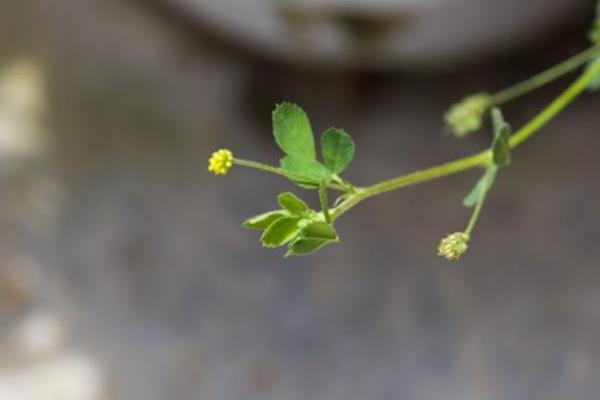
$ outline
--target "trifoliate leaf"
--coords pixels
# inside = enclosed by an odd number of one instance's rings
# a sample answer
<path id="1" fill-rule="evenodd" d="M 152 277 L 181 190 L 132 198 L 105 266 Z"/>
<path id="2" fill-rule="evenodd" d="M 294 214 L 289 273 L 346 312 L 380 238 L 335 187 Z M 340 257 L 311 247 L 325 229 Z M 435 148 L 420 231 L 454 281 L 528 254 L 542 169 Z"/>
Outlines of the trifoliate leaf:
<path id="1" fill-rule="evenodd" d="M 282 210 L 275 210 L 258 215 L 250 218 L 246 220 L 242 225 L 247 228 L 252 229 L 264 230 L 275 221 L 283 217 L 288 217 L 291 215 L 287 212 Z"/>
<path id="2" fill-rule="evenodd" d="M 465 197 L 463 201 L 463 205 L 470 208 L 474 206 L 483 198 L 485 194 L 491 187 L 494 181 L 497 172 L 497 168 L 495 165 L 487 168 L 484 174 L 473 188 L 469 194 Z"/>
<path id="3" fill-rule="evenodd" d="M 263 245 L 268 248 L 273 248 L 282 245 L 295 238 L 300 231 L 299 223 L 300 219 L 299 217 L 284 217 L 276 220 L 266 229 L 260 239 Z"/>
<path id="4" fill-rule="evenodd" d="M 305 226 L 294 240 L 289 243 L 286 256 L 299 255 L 305 255 L 310 254 L 318 250 L 327 245 L 338 241 L 338 235 L 334 228 L 328 223 L 319 221 L 315 221 Z"/>
<path id="5" fill-rule="evenodd" d="M 344 131 L 342 129 L 330 128 L 321 136 L 321 150 L 325 166 L 334 174 L 338 174 L 345 170 L 352 160 L 354 156 L 355 146 L 350 136 Z"/>
<path id="6" fill-rule="evenodd" d="M 305 112 L 297 105 L 289 103 L 283 103 L 278 105 L 273 113 L 273 127 L 275 139 L 280 148 L 287 154 L 291 155 L 300 156 L 309 159 L 316 160 L 316 155 L 313 135 L 309 119 Z"/>
<path id="7" fill-rule="evenodd" d="M 286 155 L 281 161 L 282 168 L 291 173 L 296 177 L 293 181 L 303 187 L 308 188 L 318 188 L 321 182 L 324 181 L 329 182 L 331 179 L 331 174 L 323 164 L 313 159 L 295 155 Z"/>
<path id="8" fill-rule="evenodd" d="M 492 147 L 492 152 L 494 164 L 499 167 L 509 165 L 511 160 L 510 147 L 509 143 L 511 132 L 511 126 L 505 121 L 499 108 L 493 108 L 491 112 L 494 132 L 494 137 Z"/>
<path id="9" fill-rule="evenodd" d="M 292 193 L 290 192 L 286 192 L 280 194 L 277 199 L 280 206 L 290 212 L 290 213 L 298 215 L 308 210 L 308 205 L 302 200 Z"/>

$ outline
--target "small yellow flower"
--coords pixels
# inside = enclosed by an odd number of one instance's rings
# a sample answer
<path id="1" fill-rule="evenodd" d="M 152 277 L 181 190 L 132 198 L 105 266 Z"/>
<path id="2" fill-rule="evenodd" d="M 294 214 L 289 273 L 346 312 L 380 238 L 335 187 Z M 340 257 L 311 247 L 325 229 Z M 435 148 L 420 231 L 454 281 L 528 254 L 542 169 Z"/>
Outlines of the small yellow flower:
<path id="1" fill-rule="evenodd" d="M 461 138 L 480 129 L 483 123 L 483 118 L 485 114 L 491 106 L 491 96 L 486 93 L 480 93 L 465 98 L 460 102 L 452 106 L 449 111 L 445 114 L 445 119 L 446 123 L 451 129 L 453 134 L 457 137 Z"/>
<path id="2" fill-rule="evenodd" d="M 463 232 L 456 232 L 446 236 L 445 238 L 441 240 L 438 249 L 438 255 L 444 257 L 449 260 L 457 260 L 468 250 L 469 235 Z"/>
<path id="3" fill-rule="evenodd" d="M 229 170 L 233 164 L 233 154 L 230 150 L 224 149 L 219 149 L 213 153 L 209 160 L 208 170 L 213 172 L 216 175 L 226 175 Z"/>

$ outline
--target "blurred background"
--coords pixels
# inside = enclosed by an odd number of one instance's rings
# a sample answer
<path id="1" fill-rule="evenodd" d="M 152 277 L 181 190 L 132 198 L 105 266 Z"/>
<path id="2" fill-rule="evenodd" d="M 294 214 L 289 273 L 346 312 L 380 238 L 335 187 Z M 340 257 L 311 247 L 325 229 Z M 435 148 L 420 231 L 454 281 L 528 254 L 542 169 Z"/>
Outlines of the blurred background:
<path id="1" fill-rule="evenodd" d="M 359 186 L 477 151 L 489 145 L 489 130 L 462 142 L 443 135 L 442 115 L 450 104 L 472 92 L 501 89 L 586 48 L 594 0 L 295 0 L 7 0 L 0 2 L 0 400 L 335 399 L 479 400 L 514 399 L 597 399 L 600 392 L 600 229 L 598 136 L 600 96 L 585 96 L 515 154 L 512 166 L 501 173 L 479 222 L 469 253 L 457 264 L 435 256 L 439 238 L 464 226 L 470 213 L 460 202 L 480 174 L 475 170 L 373 199 L 356 208 L 336 224 L 343 241 L 306 258 L 283 259 L 283 252 L 262 249 L 255 233 L 240 228 L 243 219 L 274 207 L 276 193 L 290 190 L 315 200 L 283 179 L 236 167 L 225 178 L 216 178 L 206 171 L 208 155 L 223 146 L 242 157 L 276 164 L 280 154 L 271 137 L 270 115 L 275 103 L 286 99 L 304 106 L 317 133 L 332 125 L 346 127 L 358 144 L 357 158 L 345 176 Z M 507 119 L 519 127 L 569 83 L 569 77 L 505 107 Z"/>

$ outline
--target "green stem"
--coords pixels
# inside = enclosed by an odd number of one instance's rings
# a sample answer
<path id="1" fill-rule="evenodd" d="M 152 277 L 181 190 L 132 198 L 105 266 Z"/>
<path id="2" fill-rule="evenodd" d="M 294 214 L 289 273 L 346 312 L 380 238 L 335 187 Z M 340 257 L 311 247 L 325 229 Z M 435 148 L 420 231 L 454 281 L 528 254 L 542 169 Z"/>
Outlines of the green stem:
<path id="1" fill-rule="evenodd" d="M 234 164 L 246 167 L 257 169 L 279 175 L 288 178 L 290 177 L 288 173 L 282 169 L 265 164 L 249 160 L 234 158 Z"/>
<path id="2" fill-rule="evenodd" d="M 233 163 L 237 165 L 260 170 L 282 176 L 289 179 L 294 180 L 302 179 L 299 175 L 294 174 L 281 168 L 275 167 L 262 163 L 244 159 L 234 158 Z M 337 190 L 346 192 L 350 189 L 345 185 L 334 183 L 329 183 L 327 187 Z"/>
<path id="3" fill-rule="evenodd" d="M 469 221 L 467 228 L 466 228 L 464 233 L 469 237 L 471 237 L 472 232 L 481 212 L 485 199 L 487 193 L 485 193 L 482 197 L 477 203 L 475 207 L 474 211 Z"/>
<path id="4" fill-rule="evenodd" d="M 541 87 L 580 67 L 594 58 L 600 55 L 600 47 L 594 46 L 585 50 L 553 67 L 522 82 L 494 94 L 491 99 L 492 105 L 500 105 L 523 95 Z"/>
<path id="5" fill-rule="evenodd" d="M 510 144 L 511 148 L 515 148 L 532 136 L 563 110 L 578 96 L 589 87 L 591 83 L 600 73 L 600 58 L 584 71 L 577 80 L 570 85 L 563 93 L 527 124 L 510 138 Z"/>
<path id="6" fill-rule="evenodd" d="M 331 223 L 332 221 L 331 216 L 329 212 L 329 205 L 327 193 L 327 187 L 323 184 L 319 186 L 319 197 L 321 208 L 322 211 L 326 222 Z"/>
<path id="7" fill-rule="evenodd" d="M 366 196 L 372 196 L 395 190 L 421 182 L 435 179 L 440 177 L 459 172 L 478 166 L 486 166 L 491 158 L 491 153 L 487 150 L 471 156 L 466 157 L 440 165 L 428 168 L 375 184 L 364 189 Z"/>
<path id="8" fill-rule="evenodd" d="M 498 167 L 494 165 L 488 167 L 484 176 L 486 183 L 475 206 L 475 208 L 472 214 L 468 223 L 467 227 L 464 232 L 466 235 L 470 237 L 477 221 L 480 215 L 488 193 L 495 179 Z"/>
<path id="9" fill-rule="evenodd" d="M 478 166 L 484 166 L 488 164 L 491 157 L 490 151 L 484 151 L 474 155 L 443 164 L 411 173 L 395 178 L 364 188 L 357 189 L 356 193 L 350 196 L 331 212 L 334 220 L 363 200 L 370 197 L 412 185 L 421 182 L 430 180 L 469 169 Z"/>
<path id="10" fill-rule="evenodd" d="M 404 175 L 364 188 L 357 188 L 357 192 L 349 196 L 337 207 L 332 211 L 332 219 L 336 219 L 366 198 L 405 187 L 411 185 L 464 171 L 475 167 L 489 165 L 491 158 L 491 152 L 487 150 L 476 154 L 447 163 Z M 600 59 L 593 64 L 557 98 L 534 118 L 512 136 L 509 143 L 511 148 L 516 148 L 524 141 L 532 136 L 557 115 L 580 94 L 588 88 L 590 84 L 600 73 Z"/>

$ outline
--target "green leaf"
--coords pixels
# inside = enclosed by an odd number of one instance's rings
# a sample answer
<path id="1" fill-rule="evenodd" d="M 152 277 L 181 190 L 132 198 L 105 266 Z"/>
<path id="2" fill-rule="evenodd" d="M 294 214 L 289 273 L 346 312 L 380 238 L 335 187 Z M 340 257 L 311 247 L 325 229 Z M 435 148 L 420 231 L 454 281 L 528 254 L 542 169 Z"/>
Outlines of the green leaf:
<path id="1" fill-rule="evenodd" d="M 327 240 L 337 240 L 338 238 L 337 232 L 335 230 L 331 225 L 325 222 L 318 221 L 310 224 L 305 227 L 301 232 L 301 236 L 305 238 L 311 238 Z"/>
<path id="2" fill-rule="evenodd" d="M 283 217 L 273 222 L 264 232 L 260 239 L 263 245 L 268 248 L 273 248 L 282 245 L 295 238 L 300 231 L 299 222 L 301 218 L 295 217 Z"/>
<path id="3" fill-rule="evenodd" d="M 290 192 L 286 192 L 280 194 L 277 199 L 280 206 L 288 211 L 293 214 L 301 214 L 308 210 L 308 205 L 302 200 L 292 193 Z"/>
<path id="4" fill-rule="evenodd" d="M 345 170 L 353 159 L 355 151 L 355 146 L 350 136 L 344 131 L 342 129 L 330 128 L 321 136 L 321 150 L 325 166 L 334 174 L 338 174 Z"/>
<path id="5" fill-rule="evenodd" d="M 463 205 L 470 208 L 474 206 L 482 199 L 485 194 L 491 187 L 495 179 L 497 168 L 495 165 L 487 168 L 486 171 L 468 195 L 463 199 Z"/>
<path id="6" fill-rule="evenodd" d="M 327 245 L 338 241 L 338 235 L 334 228 L 330 224 L 319 221 L 311 223 L 304 227 L 300 233 L 288 246 L 288 251 L 285 256 L 304 255 L 310 254 L 318 250 Z"/>
<path id="7" fill-rule="evenodd" d="M 510 146 L 509 142 L 511 133 L 511 129 L 510 124 L 506 123 L 499 108 L 493 108 L 491 112 L 494 131 L 494 137 L 492 145 L 492 152 L 494 164 L 499 167 L 508 165 L 511 161 Z"/>
<path id="8" fill-rule="evenodd" d="M 286 154 L 300 156 L 309 159 L 315 160 L 316 158 L 314 139 L 309 119 L 306 114 L 299 106 L 289 103 L 282 103 L 277 106 L 273 113 L 273 127 L 275 139 L 279 146 Z"/>
<path id="9" fill-rule="evenodd" d="M 331 179 L 331 174 L 323 164 L 313 159 L 309 159 L 305 157 L 293 155 L 286 155 L 281 161 L 281 167 L 298 178 L 293 179 L 294 182 L 304 187 L 313 188 L 318 188 L 321 182 L 325 180 L 328 183 Z"/>
<path id="10" fill-rule="evenodd" d="M 331 240 L 316 239 L 310 238 L 304 238 L 300 237 L 290 243 L 288 250 L 285 256 L 307 255 L 313 253 L 327 245 L 335 242 Z"/>
<path id="11" fill-rule="evenodd" d="M 266 229 L 270 225 L 277 220 L 283 217 L 289 216 L 289 213 L 281 210 L 275 210 L 258 215 L 250 218 L 243 222 L 243 226 L 249 229 L 255 229 L 262 230 Z"/>

